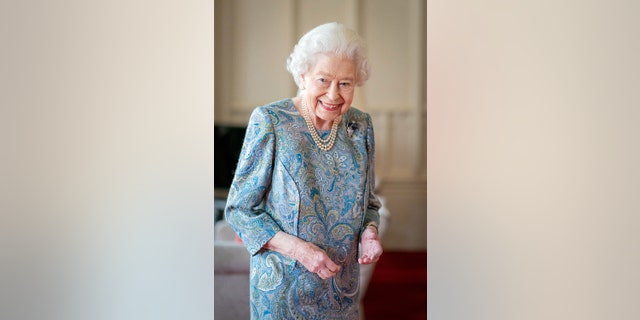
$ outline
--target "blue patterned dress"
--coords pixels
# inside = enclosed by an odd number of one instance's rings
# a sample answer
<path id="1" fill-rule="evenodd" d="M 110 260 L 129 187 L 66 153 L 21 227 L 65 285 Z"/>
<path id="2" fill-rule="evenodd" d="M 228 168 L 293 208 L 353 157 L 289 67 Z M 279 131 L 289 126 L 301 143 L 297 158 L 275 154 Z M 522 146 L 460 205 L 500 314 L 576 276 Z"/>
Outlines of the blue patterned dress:
<path id="1" fill-rule="evenodd" d="M 252 319 L 359 319 L 359 276 L 358 251 L 359 238 L 364 225 L 371 221 L 378 222 L 380 203 L 373 193 L 374 181 L 374 133 L 369 115 L 352 107 L 344 114 L 338 130 L 336 142 L 330 151 L 321 151 L 312 139 L 304 120 L 290 98 L 254 109 L 249 121 L 243 147 L 229 194 L 225 211 L 226 217 L 251 254 L 250 295 Z M 324 280 L 290 257 L 262 248 L 279 230 L 313 243 L 326 251 L 329 257 L 343 268 L 334 277 Z M 326 138 L 330 131 L 320 131 L 321 137 Z"/>

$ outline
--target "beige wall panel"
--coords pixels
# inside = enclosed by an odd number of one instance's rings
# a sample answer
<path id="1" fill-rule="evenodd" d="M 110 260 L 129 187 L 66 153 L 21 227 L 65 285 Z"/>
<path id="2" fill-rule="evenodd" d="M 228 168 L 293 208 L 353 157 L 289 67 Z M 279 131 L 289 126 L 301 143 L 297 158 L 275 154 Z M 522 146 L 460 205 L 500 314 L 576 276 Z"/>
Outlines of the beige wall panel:
<path id="1" fill-rule="evenodd" d="M 390 126 L 389 115 L 390 114 L 382 112 L 371 113 L 372 121 L 374 128 L 376 152 L 375 157 L 376 165 L 375 163 L 376 177 L 384 181 L 388 173 L 388 163 L 391 156 L 388 151 Z"/>
<path id="2" fill-rule="evenodd" d="M 421 73 L 419 59 L 421 48 L 422 26 L 421 1 L 411 1 L 371 0 L 362 2 L 363 13 L 361 17 L 365 36 L 368 41 L 370 52 L 370 58 L 373 70 L 371 79 L 368 83 L 366 89 L 366 100 L 370 109 L 375 110 L 415 110 L 420 99 L 416 88 L 420 87 Z"/>
<path id="3" fill-rule="evenodd" d="M 406 112 L 404 113 L 396 113 L 390 119 L 391 132 L 388 133 L 390 140 L 387 151 L 391 158 L 388 164 L 388 175 L 395 180 L 406 180 L 410 181 L 417 178 L 421 168 L 421 157 L 423 144 L 422 129 L 420 125 L 421 117 L 417 112 Z"/>
<path id="4" fill-rule="evenodd" d="M 230 103 L 230 94 L 232 86 L 231 80 L 232 71 L 230 62 L 233 55 L 230 49 L 234 46 L 232 41 L 233 37 L 231 31 L 234 27 L 232 16 L 232 2 L 227 0 L 216 0 L 214 3 L 215 7 L 214 36 L 214 58 L 215 66 L 214 75 L 215 79 L 214 98 L 214 119 L 216 124 L 229 124 L 229 113 L 231 112 Z"/>
<path id="5" fill-rule="evenodd" d="M 363 7 L 364 11 L 363 18 L 365 33 L 369 45 L 370 59 L 372 66 L 372 76 L 366 87 L 366 99 L 371 109 L 378 110 L 388 110 L 409 109 L 408 85 L 410 81 L 408 77 L 410 61 L 408 60 L 407 49 L 409 45 L 408 24 L 406 17 L 408 6 L 406 1 L 390 1 L 372 0 L 365 3 Z"/>
<path id="6" fill-rule="evenodd" d="M 291 1 L 285 0 L 273 0 L 269 1 L 255 0 L 236 0 L 234 4 L 233 18 L 235 19 L 233 34 L 234 34 L 233 58 L 230 62 L 234 65 L 231 75 L 233 83 L 231 102 L 234 112 L 251 110 L 256 107 L 291 95 L 295 92 L 292 85 L 293 81 L 290 75 L 286 70 L 286 60 L 293 46 L 292 42 L 294 26 L 293 22 Z"/>
<path id="7" fill-rule="evenodd" d="M 355 25 L 351 8 L 355 1 L 333 0 L 325 0 L 321 1 L 313 0 L 303 0 L 295 2 L 300 6 L 297 9 L 297 13 L 299 17 L 298 29 L 296 35 L 296 40 L 298 39 L 308 31 L 313 28 L 321 24 L 329 22 L 339 22 L 344 24 L 349 27 L 355 28 Z"/>
<path id="8" fill-rule="evenodd" d="M 421 139 L 420 147 L 421 149 L 421 157 L 419 161 L 419 174 L 426 182 L 427 178 L 427 150 L 428 152 L 427 143 L 427 128 L 426 124 L 427 122 L 427 118 L 426 105 L 422 113 L 420 126 L 421 124 L 420 132 L 419 132 Z"/>

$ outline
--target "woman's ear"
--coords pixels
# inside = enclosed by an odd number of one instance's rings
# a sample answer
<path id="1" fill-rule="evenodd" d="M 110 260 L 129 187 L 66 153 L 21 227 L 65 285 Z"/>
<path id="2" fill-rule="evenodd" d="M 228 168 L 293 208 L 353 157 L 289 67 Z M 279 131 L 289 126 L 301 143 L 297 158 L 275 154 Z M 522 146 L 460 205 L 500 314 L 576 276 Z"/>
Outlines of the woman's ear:
<path id="1" fill-rule="evenodd" d="M 300 75 L 301 83 L 301 90 L 305 90 L 306 88 L 306 80 L 304 74 L 302 74 Z"/>

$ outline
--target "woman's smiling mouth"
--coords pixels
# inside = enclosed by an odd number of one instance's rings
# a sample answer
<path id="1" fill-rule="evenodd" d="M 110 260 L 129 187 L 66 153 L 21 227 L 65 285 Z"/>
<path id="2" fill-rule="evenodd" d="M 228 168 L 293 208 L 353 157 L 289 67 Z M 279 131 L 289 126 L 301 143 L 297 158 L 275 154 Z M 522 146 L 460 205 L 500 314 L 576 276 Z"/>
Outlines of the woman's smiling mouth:
<path id="1" fill-rule="evenodd" d="M 342 105 L 342 103 L 338 104 L 329 104 L 322 101 L 319 101 L 320 106 L 325 109 L 329 111 L 334 111 L 339 109 Z"/>

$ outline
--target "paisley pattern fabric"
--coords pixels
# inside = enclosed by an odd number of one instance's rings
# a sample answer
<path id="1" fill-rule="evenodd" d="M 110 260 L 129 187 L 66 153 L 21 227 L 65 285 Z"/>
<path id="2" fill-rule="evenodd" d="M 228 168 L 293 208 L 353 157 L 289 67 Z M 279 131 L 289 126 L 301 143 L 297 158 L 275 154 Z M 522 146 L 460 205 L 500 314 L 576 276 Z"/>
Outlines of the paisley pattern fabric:
<path id="1" fill-rule="evenodd" d="M 302 117 L 296 109 L 291 98 L 256 108 L 252 113 L 225 210 L 226 218 L 237 233 L 251 254 L 250 295 L 252 319 L 358 319 L 359 265 L 357 261 L 359 237 L 364 225 L 371 221 L 378 222 L 380 203 L 373 193 L 374 181 L 374 134 L 369 115 L 352 107 L 343 115 L 334 147 L 329 151 L 321 151 L 315 144 Z M 332 278 L 324 280 L 291 258 L 262 248 L 279 230 L 313 243 L 326 251 L 329 257 L 343 268 Z M 330 131 L 320 131 L 321 137 L 326 138 Z"/>

